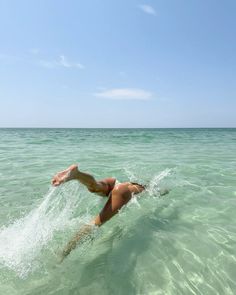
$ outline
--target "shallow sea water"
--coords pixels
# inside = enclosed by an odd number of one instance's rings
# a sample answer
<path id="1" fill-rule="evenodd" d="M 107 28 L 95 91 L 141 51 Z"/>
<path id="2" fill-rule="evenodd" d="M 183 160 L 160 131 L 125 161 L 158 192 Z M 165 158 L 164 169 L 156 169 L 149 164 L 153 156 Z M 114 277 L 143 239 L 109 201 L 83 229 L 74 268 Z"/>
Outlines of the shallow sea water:
<path id="1" fill-rule="evenodd" d="M 19 295 L 50 294 L 118 294 L 122 295 L 139 294 L 164 294 L 185 295 L 194 294 L 213 295 L 236 294 L 236 129 L 0 129 L 0 294 Z M 148 189 L 130 202 L 114 218 L 98 229 L 65 260 L 62 264 L 58 263 L 61 250 L 78 229 L 99 213 L 107 199 L 89 193 L 83 186 L 73 180 L 57 188 L 50 187 L 50 180 L 54 173 L 67 167 L 72 163 L 79 163 L 80 169 L 91 173 L 98 179 L 110 176 L 116 177 L 119 182 L 130 180 L 148 184 Z M 160 189 L 170 188 L 170 193 L 160 198 Z"/>

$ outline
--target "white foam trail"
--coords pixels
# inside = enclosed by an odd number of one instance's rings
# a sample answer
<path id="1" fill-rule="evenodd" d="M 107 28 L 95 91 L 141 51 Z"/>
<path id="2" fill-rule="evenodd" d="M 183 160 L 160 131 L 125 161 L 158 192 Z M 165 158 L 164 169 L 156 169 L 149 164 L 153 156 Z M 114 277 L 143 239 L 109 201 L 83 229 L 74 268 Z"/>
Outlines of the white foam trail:
<path id="1" fill-rule="evenodd" d="M 159 185 L 161 181 L 162 180 L 166 177 L 170 175 L 171 173 L 171 169 L 165 169 L 165 170 L 161 172 L 161 173 L 157 175 L 153 178 L 148 186 L 147 190 L 148 192 L 151 196 L 157 193 L 158 191 L 159 193 Z"/>
<path id="2" fill-rule="evenodd" d="M 50 189 L 39 206 L 31 211 L 28 215 L 15 221 L 14 223 L 0 229 L 0 263 L 17 272 L 19 276 L 23 277 L 27 275 L 35 265 L 36 258 L 42 249 L 52 238 L 55 231 L 62 230 L 66 228 L 71 221 L 71 218 L 73 214 L 73 208 L 78 205 L 78 184 L 76 187 L 72 184 L 57 189 L 55 188 Z"/>
<path id="3" fill-rule="evenodd" d="M 124 170 L 127 175 L 127 176 L 129 179 L 129 181 L 135 181 L 137 178 L 132 171 L 131 171 L 126 167 L 125 166 Z"/>

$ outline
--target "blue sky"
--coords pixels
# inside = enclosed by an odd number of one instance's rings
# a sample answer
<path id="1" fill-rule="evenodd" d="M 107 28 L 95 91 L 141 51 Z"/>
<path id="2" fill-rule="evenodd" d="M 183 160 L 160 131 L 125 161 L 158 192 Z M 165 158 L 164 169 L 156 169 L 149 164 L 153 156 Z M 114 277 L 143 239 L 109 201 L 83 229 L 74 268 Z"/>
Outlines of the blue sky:
<path id="1" fill-rule="evenodd" d="M 0 0 L 0 127 L 184 127 L 236 127 L 236 0 L 230 0 L 161 0 L 138 1 L 134 0 L 88 0 L 84 1 L 40 0 L 36 1 Z"/>

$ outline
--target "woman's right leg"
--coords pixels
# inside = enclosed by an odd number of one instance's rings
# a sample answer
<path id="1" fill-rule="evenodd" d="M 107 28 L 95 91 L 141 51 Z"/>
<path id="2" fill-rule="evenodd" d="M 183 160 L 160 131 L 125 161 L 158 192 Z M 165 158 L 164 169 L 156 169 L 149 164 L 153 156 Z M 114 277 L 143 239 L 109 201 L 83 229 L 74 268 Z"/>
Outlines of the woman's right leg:
<path id="1" fill-rule="evenodd" d="M 93 193 L 97 193 L 100 195 L 104 196 L 108 196 L 111 190 L 114 188 L 116 180 L 115 178 L 106 178 L 100 181 L 96 181 L 94 177 L 88 173 L 82 172 L 78 169 L 78 165 L 74 164 L 65 170 L 58 173 L 53 177 L 52 181 L 52 185 L 57 186 L 58 186 L 63 183 L 72 180 L 77 180 L 81 183 L 86 186 L 89 191 Z"/>
<path id="2" fill-rule="evenodd" d="M 102 188 L 100 183 L 96 181 L 94 177 L 91 175 L 87 173 L 82 172 L 78 170 L 78 166 L 74 164 L 75 165 L 71 165 L 70 167 L 63 171 L 59 172 L 53 177 L 52 181 L 52 185 L 57 186 L 58 186 L 63 183 L 72 180 L 77 180 L 83 184 L 90 190 L 98 190 Z"/>

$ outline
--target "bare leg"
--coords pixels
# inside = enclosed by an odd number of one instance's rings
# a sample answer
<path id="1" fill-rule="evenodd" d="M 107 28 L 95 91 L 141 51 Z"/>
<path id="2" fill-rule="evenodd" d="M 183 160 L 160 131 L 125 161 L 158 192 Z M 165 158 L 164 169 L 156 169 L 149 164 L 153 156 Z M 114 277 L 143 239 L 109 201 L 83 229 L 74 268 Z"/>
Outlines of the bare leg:
<path id="1" fill-rule="evenodd" d="M 56 174 L 53 178 L 52 181 L 52 185 L 57 186 L 58 186 L 63 183 L 72 180 L 78 180 L 78 181 L 86 186 L 90 192 L 93 192 L 98 193 L 104 195 L 108 195 L 109 193 L 113 188 L 115 184 L 115 179 L 113 178 L 107 178 L 101 181 L 96 181 L 94 177 L 88 173 L 82 172 L 78 169 L 78 166 L 74 164 L 65 170 Z"/>
<path id="2" fill-rule="evenodd" d="M 129 202 L 132 197 L 132 190 L 129 189 L 130 185 L 126 183 L 121 183 L 123 184 L 118 184 L 113 190 L 111 195 L 106 203 L 104 207 L 99 214 L 94 220 L 94 224 L 100 226 L 113 217 L 123 206 Z"/>
<path id="3" fill-rule="evenodd" d="M 53 185 L 56 186 L 60 185 L 62 183 L 75 179 L 80 181 L 80 182 L 88 187 L 95 186 L 97 185 L 97 183 L 93 176 L 89 174 L 82 172 L 78 170 L 78 166 L 74 164 L 65 170 L 58 173 L 53 177 L 52 182 Z"/>
<path id="4" fill-rule="evenodd" d="M 72 251 L 83 238 L 85 236 L 89 234 L 92 230 L 94 225 L 99 226 L 100 226 L 110 219 L 126 204 L 127 204 L 132 197 L 132 192 L 131 194 L 132 189 L 129 189 L 130 185 L 126 183 L 124 183 L 116 186 L 113 190 L 111 195 L 99 215 L 93 220 L 92 221 L 90 225 L 85 225 L 72 239 L 63 250 L 62 257 L 61 261 Z"/>
<path id="5" fill-rule="evenodd" d="M 70 240 L 64 249 L 63 248 L 62 255 L 60 261 L 61 262 L 63 261 L 65 257 L 69 255 L 72 250 L 76 248 L 77 245 L 85 236 L 90 234 L 94 226 L 94 224 L 89 224 L 84 226 L 83 226 L 79 232 Z"/>

